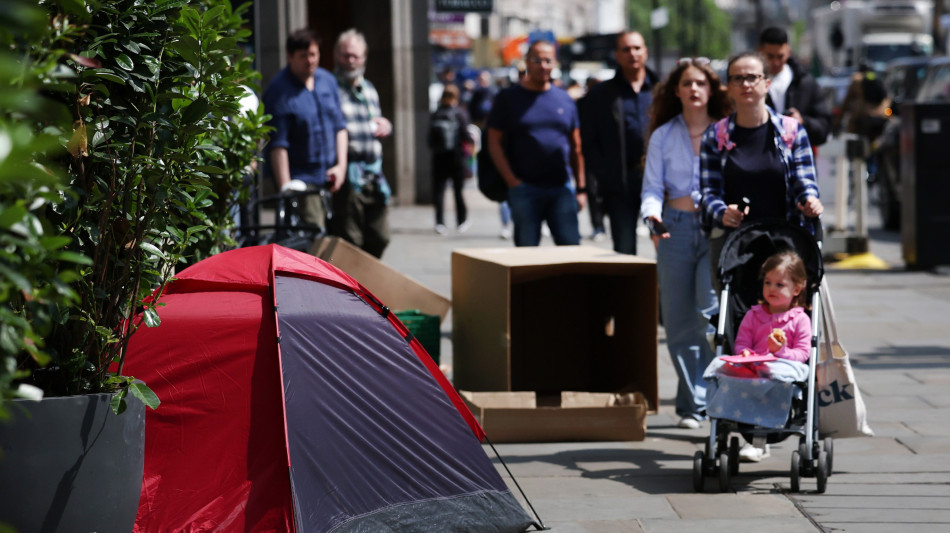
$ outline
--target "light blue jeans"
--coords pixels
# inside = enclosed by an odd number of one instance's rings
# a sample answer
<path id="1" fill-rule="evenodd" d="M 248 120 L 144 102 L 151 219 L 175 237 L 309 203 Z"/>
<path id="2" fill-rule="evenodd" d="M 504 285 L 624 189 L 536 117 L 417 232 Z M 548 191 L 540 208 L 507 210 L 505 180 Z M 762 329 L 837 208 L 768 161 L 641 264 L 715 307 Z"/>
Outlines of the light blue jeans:
<path id="1" fill-rule="evenodd" d="M 556 245 L 578 245 L 580 241 L 577 200 L 574 191 L 567 184 L 556 187 L 541 187 L 524 183 L 509 190 L 508 200 L 514 225 L 514 241 L 516 246 L 538 246 L 540 242 L 542 222 L 546 221 Z"/>
<path id="2" fill-rule="evenodd" d="M 663 221 L 672 236 L 668 239 L 660 240 L 657 252 L 657 264 L 661 309 L 668 347 L 675 370 L 678 376 L 678 386 L 675 404 L 677 416 L 692 417 L 698 420 L 704 420 L 706 384 L 702 374 L 715 355 L 708 342 L 707 334 L 716 331 L 708 319 L 718 311 L 718 298 L 711 285 L 709 261 L 709 242 L 701 231 L 700 212 L 691 213 L 666 207 L 663 212 Z"/>

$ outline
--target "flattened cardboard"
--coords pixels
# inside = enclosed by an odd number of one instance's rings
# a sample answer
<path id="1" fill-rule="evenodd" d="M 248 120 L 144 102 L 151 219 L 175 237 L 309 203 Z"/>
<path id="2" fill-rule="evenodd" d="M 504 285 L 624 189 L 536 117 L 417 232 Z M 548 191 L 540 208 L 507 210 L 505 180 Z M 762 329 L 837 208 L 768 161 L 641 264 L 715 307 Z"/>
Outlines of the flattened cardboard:
<path id="1" fill-rule="evenodd" d="M 545 396 L 566 391 L 613 392 L 641 392 L 654 411 L 658 404 L 657 365 L 657 291 L 655 261 L 589 246 L 563 246 L 555 247 L 459 249 L 452 254 L 453 342 L 453 382 L 458 388 L 470 391 L 530 391 Z"/>
<path id="2" fill-rule="evenodd" d="M 444 320 L 451 306 L 449 299 L 426 287 L 417 281 L 386 265 L 376 258 L 339 237 L 324 237 L 315 241 L 309 253 L 334 265 L 348 274 L 369 290 L 387 306 L 394 311 L 417 309 L 423 313 L 440 316 L 440 322 Z"/>
<path id="3" fill-rule="evenodd" d="M 552 398 L 540 398 L 534 392 L 474 392 L 462 390 L 461 395 L 484 429 L 489 440 L 496 443 L 517 442 L 623 441 L 640 441 L 645 438 L 646 428 L 647 401 L 642 394 L 615 394 L 565 391 L 561 393 L 559 405 L 555 396 L 552 405 L 538 405 L 552 402 Z"/>

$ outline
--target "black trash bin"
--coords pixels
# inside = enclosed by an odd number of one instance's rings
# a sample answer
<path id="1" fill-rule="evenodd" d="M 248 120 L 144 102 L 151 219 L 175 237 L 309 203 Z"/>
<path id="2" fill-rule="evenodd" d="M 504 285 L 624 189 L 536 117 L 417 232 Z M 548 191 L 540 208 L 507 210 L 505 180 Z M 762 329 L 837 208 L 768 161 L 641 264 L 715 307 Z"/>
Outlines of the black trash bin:
<path id="1" fill-rule="evenodd" d="M 902 253 L 908 268 L 927 269 L 940 265 L 950 265 L 950 103 L 905 103 L 901 109 L 901 147 L 902 200 L 901 225 Z"/>

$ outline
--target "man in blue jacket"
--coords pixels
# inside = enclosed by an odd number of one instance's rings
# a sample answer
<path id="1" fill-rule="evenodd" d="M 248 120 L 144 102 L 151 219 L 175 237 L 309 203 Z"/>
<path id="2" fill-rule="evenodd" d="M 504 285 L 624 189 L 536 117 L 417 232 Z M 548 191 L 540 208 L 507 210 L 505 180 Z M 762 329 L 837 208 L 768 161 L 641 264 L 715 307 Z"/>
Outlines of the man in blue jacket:
<path id="1" fill-rule="evenodd" d="M 263 95 L 265 111 L 272 116 L 268 124 L 275 128 L 265 151 L 270 171 L 280 191 L 316 191 L 329 185 L 331 192 L 340 188 L 346 175 L 348 139 L 345 120 L 341 110 L 336 78 L 326 70 L 319 68 L 319 37 L 310 29 L 302 29 L 291 33 L 286 42 L 287 66 L 278 73 L 268 86 Z M 302 222 L 326 229 L 327 213 L 320 194 L 306 195 L 300 207 Z"/>
<path id="2" fill-rule="evenodd" d="M 642 159 L 645 152 L 645 139 L 649 121 L 648 110 L 652 102 L 652 88 L 658 81 L 655 74 L 646 67 L 648 52 L 643 36 L 637 31 L 625 31 L 618 36 L 614 55 L 619 67 L 614 78 L 597 84 L 589 92 L 587 107 L 581 127 L 583 153 L 588 167 L 597 180 L 598 194 L 602 196 L 605 209 L 608 215 L 614 250 L 620 253 L 636 254 L 636 229 L 639 218 L 640 196 L 642 180 Z"/>

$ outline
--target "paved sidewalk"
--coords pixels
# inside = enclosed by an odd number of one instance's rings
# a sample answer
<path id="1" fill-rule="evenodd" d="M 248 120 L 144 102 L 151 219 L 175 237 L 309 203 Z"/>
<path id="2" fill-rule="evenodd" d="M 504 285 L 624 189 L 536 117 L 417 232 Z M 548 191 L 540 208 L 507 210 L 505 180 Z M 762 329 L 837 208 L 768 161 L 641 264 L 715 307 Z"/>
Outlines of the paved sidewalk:
<path id="1" fill-rule="evenodd" d="M 825 494 L 814 494 L 814 479 L 802 479 L 802 493 L 790 495 L 788 471 L 795 438 L 773 446 L 771 457 L 752 465 L 743 464 L 733 481 L 734 493 L 693 493 L 691 479 L 692 456 L 708 435 L 708 425 L 699 430 L 676 429 L 673 407 L 676 379 L 659 327 L 659 413 L 648 417 L 647 438 L 641 442 L 509 444 L 495 445 L 544 522 L 555 532 L 727 532 L 762 529 L 774 533 L 827 531 L 876 532 L 950 532 L 950 275 L 904 271 L 897 234 L 873 232 L 870 250 L 892 265 L 891 271 L 828 271 L 842 343 L 849 350 L 876 437 L 835 441 L 834 471 Z M 432 208 L 424 205 L 392 209 L 393 242 L 382 260 L 442 294 L 451 295 L 450 256 L 454 248 L 513 246 L 500 238 L 497 208 L 472 188 L 466 190 L 473 224 L 467 233 L 435 234 Z M 451 316 L 442 324 L 442 361 L 451 364 Z M 652 245 L 644 234 L 638 246 L 643 256 L 652 257 Z M 591 235 L 586 212 L 582 214 L 583 236 Z M 610 248 L 610 241 L 598 243 L 585 239 L 583 243 Z M 715 480 L 707 480 L 707 491 L 717 491 Z"/>

